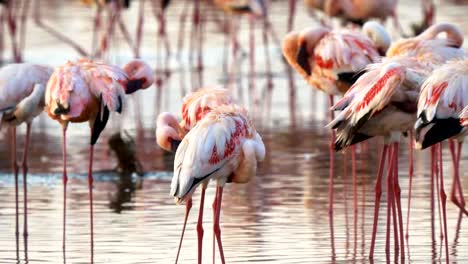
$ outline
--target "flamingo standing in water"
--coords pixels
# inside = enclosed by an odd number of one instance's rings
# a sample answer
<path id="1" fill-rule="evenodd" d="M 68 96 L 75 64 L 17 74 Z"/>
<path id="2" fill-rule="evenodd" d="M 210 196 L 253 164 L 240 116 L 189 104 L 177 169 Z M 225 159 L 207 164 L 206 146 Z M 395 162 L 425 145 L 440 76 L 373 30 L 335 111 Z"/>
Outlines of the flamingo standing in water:
<path id="1" fill-rule="evenodd" d="M 460 48 L 463 42 L 463 36 L 458 28 L 450 24 L 442 23 L 431 27 L 417 37 L 399 41 L 392 45 L 387 52 L 388 58 L 381 63 L 371 65 L 355 84 L 332 109 L 342 111 L 329 126 L 337 130 L 338 136 L 334 146 L 338 150 L 365 140 L 371 137 L 380 135 L 385 137 L 385 143 L 379 167 L 376 185 L 376 202 L 374 214 L 374 223 L 370 254 L 370 258 L 373 258 L 381 190 L 381 183 L 384 165 L 387 153 L 390 152 L 387 191 L 388 200 L 387 215 L 387 245 L 386 249 L 388 253 L 390 210 L 393 210 L 393 223 L 397 224 L 394 202 L 398 209 L 401 253 L 404 257 L 403 231 L 401 211 L 400 194 L 397 171 L 398 145 L 400 133 L 411 130 L 416 118 L 416 105 L 421 84 L 434 68 L 439 66 L 449 59 L 463 57 L 463 52 Z M 447 33 L 447 39 L 437 39 L 438 34 L 443 32 Z M 397 231 L 395 226 L 395 244 L 397 249 L 398 238 Z"/>
<path id="2" fill-rule="evenodd" d="M 166 112 L 159 115 L 157 120 L 156 135 L 157 142 L 160 147 L 168 151 L 175 152 L 180 143 L 185 136 L 204 116 L 218 106 L 232 104 L 234 100 L 231 94 L 227 89 L 219 88 L 203 88 L 186 96 L 183 101 L 182 112 L 182 119 L 180 123 L 174 115 Z M 202 263 L 202 251 L 203 229 L 202 225 L 204 202 L 205 193 L 209 180 L 207 180 L 202 183 L 201 197 L 200 201 L 199 214 L 197 226 L 198 246 L 198 263 Z M 192 204 L 191 196 L 186 202 L 186 209 L 183 227 L 175 263 L 177 264 L 184 235 L 187 220 Z"/>
<path id="3" fill-rule="evenodd" d="M 307 29 L 300 32 L 291 32 L 284 38 L 282 50 L 283 54 L 290 65 L 312 86 L 328 94 L 330 107 L 334 105 L 334 96 L 344 94 L 360 75 L 362 71 L 368 64 L 380 61 L 380 55 L 385 53 L 390 44 L 390 37 L 383 27 L 378 22 L 369 22 L 364 25 L 362 32 L 346 30 L 333 30 L 323 27 L 319 27 L 312 29 Z M 329 214 L 333 214 L 333 186 L 334 164 L 334 151 L 332 145 L 330 147 L 329 203 L 330 201 Z M 355 184 L 355 177 L 353 177 L 353 185 L 356 209 L 357 197 Z M 335 141 L 335 135 L 333 130 L 331 137 L 331 142 Z M 330 110 L 330 119 L 334 120 L 334 113 Z"/>
<path id="4" fill-rule="evenodd" d="M 66 132 L 69 122 L 76 123 L 89 121 L 91 133 L 88 179 L 90 206 L 91 261 L 93 261 L 94 242 L 93 237 L 93 203 L 92 186 L 93 182 L 92 171 L 93 153 L 94 147 L 109 118 L 110 112 L 122 112 L 125 94 L 130 94 L 138 90 L 150 87 L 154 80 L 153 72 L 147 64 L 140 60 L 134 60 L 125 65 L 122 69 L 118 67 L 85 59 L 74 62 L 69 62 L 55 69 L 47 85 L 45 97 L 46 105 L 45 110 L 52 119 L 56 120 L 62 125 L 63 139 L 62 145 L 63 157 L 64 210 L 63 215 L 63 246 L 65 250 L 66 188 L 67 181 L 66 162 Z"/>
<path id="5" fill-rule="evenodd" d="M 222 263 L 225 263 L 224 255 L 221 238 L 220 217 L 223 188 L 226 182 L 247 183 L 256 173 L 258 161 L 263 161 L 265 154 L 265 148 L 261 138 L 257 132 L 245 109 L 235 105 L 223 105 L 209 111 L 186 135 L 177 149 L 174 164 L 174 174 L 171 186 L 171 194 L 178 204 L 189 199 L 198 185 L 203 184 L 207 181 L 212 179 L 217 181 L 217 185 L 214 206 L 214 232 L 217 241 Z"/>
<path id="6" fill-rule="evenodd" d="M 468 59 L 464 59 L 451 61 L 437 69 L 430 75 L 424 83 L 421 92 L 418 103 L 418 118 L 415 125 L 416 134 L 415 136 L 417 149 L 424 149 L 440 142 L 446 139 L 451 139 L 449 143 L 454 165 L 454 178 L 450 195 L 451 201 L 459 207 L 464 214 L 468 216 L 468 212 L 465 208 L 465 202 L 459 172 L 461 149 L 464 138 L 468 131 L 466 118 L 468 106 Z M 456 150 L 452 139 L 458 140 L 458 145 Z M 455 196 L 457 191 L 460 197 Z"/>
<path id="7" fill-rule="evenodd" d="M 24 228 L 23 235 L 28 237 L 27 224 L 27 192 L 28 150 L 30 139 L 31 124 L 34 118 L 42 112 L 45 104 L 44 100 L 45 88 L 53 69 L 45 65 L 29 64 L 11 64 L 0 69 L 0 130 L 3 124 L 7 124 L 11 126 L 12 132 L 12 167 L 15 179 L 16 226 L 15 229 L 16 237 L 19 233 L 18 204 L 18 167 L 16 155 L 16 126 L 26 122 L 26 139 L 25 139 L 22 165 L 24 192 Z"/>

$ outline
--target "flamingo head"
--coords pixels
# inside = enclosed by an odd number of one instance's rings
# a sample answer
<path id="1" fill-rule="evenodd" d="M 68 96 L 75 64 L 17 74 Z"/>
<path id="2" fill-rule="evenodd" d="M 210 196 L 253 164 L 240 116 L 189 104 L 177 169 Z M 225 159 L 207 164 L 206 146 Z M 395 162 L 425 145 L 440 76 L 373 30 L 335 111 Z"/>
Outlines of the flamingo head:
<path id="1" fill-rule="evenodd" d="M 127 75 L 129 80 L 127 84 L 126 91 L 127 94 L 130 94 L 136 91 L 141 89 L 145 89 L 149 87 L 153 84 L 155 78 L 152 70 L 149 65 L 141 60 L 134 60 L 124 65 L 123 69 Z"/>
<path id="2" fill-rule="evenodd" d="M 315 47 L 318 43 L 330 30 L 324 27 L 318 27 L 320 28 L 307 29 L 299 33 L 297 32 L 292 32 L 287 35 L 284 39 L 282 44 L 282 48 L 283 54 L 289 63 L 294 66 L 295 65 L 299 66 L 300 71 L 302 71 L 304 75 L 311 76 L 312 70 L 309 59 L 313 57 Z"/>
<path id="3" fill-rule="evenodd" d="M 368 21 L 363 25 L 362 32 L 370 39 L 371 39 L 375 46 L 378 50 L 380 54 L 380 55 L 384 56 L 389 47 L 391 43 L 391 39 L 390 36 L 384 27 L 379 23 L 375 21 Z"/>
<path id="4" fill-rule="evenodd" d="M 438 143 L 442 141 L 455 136 L 461 133 L 463 129 L 462 125 L 460 123 L 459 119 L 455 118 L 450 118 L 440 119 L 436 118 L 428 122 L 425 111 L 423 111 L 420 115 L 415 124 L 415 148 L 421 150 Z"/>
<path id="5" fill-rule="evenodd" d="M 177 121 L 176 117 L 169 113 L 165 112 L 159 115 L 157 119 L 156 132 L 156 140 L 158 145 L 162 148 L 166 150 L 171 152 L 175 152 L 182 139 L 180 135 L 182 133 L 182 129 L 179 125 Z"/>

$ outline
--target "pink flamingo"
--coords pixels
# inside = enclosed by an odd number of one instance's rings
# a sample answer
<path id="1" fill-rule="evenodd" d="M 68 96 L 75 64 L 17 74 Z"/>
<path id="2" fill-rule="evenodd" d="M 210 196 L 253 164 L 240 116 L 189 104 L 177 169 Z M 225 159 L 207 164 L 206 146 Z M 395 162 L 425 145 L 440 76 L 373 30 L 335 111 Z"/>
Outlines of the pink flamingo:
<path id="1" fill-rule="evenodd" d="M 376 22 L 369 22 L 364 25 L 362 32 L 346 30 L 333 30 L 323 27 L 319 27 L 312 29 L 307 29 L 300 32 L 291 32 L 284 38 L 282 50 L 284 56 L 288 62 L 311 86 L 323 91 L 329 95 L 329 103 L 332 107 L 334 103 L 334 96 L 345 93 L 360 75 L 362 71 L 368 64 L 380 61 L 380 54 L 384 54 L 390 44 L 390 37 L 382 26 Z M 334 160 L 334 153 L 333 146 L 330 144 L 329 207 L 329 214 L 333 215 L 333 210 L 334 196 L 333 192 Z M 355 173 L 353 174 L 354 205 L 357 210 L 357 192 L 354 184 L 356 180 Z M 335 134 L 332 130 L 331 142 L 335 142 Z M 330 119 L 334 120 L 334 113 L 330 110 Z"/>
<path id="2" fill-rule="evenodd" d="M 203 88 L 186 96 L 183 101 L 182 112 L 182 119 L 180 123 L 174 115 L 166 112 L 159 115 L 157 120 L 156 135 L 157 142 L 160 147 L 168 151 L 175 152 L 180 143 L 185 136 L 204 116 L 218 106 L 232 104 L 234 100 L 231 94 L 227 89 L 219 88 Z M 205 192 L 209 181 L 204 181 L 202 186 L 198 221 L 197 225 L 198 247 L 198 263 L 202 263 L 202 251 L 203 229 L 202 223 Z M 192 200 L 190 197 L 186 203 L 186 208 L 183 227 L 175 263 L 177 264 L 184 235 L 187 220 L 192 204 Z"/>
<path id="3" fill-rule="evenodd" d="M 453 203 L 458 206 L 463 213 L 468 216 L 468 211 L 464 208 L 465 204 L 459 171 L 459 165 L 462 143 L 467 132 L 466 125 L 466 118 L 468 106 L 468 67 L 468 59 L 451 61 L 437 69 L 430 75 L 424 83 L 421 92 L 418 103 L 418 119 L 415 124 L 416 136 L 416 149 L 423 149 L 449 138 L 458 140 L 458 147 L 456 150 L 452 141 L 450 141 L 450 148 L 454 164 L 454 178 L 452 186 L 450 198 Z M 459 198 L 456 197 L 456 192 L 458 192 Z"/>
<path id="4" fill-rule="evenodd" d="M 69 122 L 75 123 L 80 122 L 89 122 L 91 132 L 88 182 L 90 205 L 91 251 L 91 261 L 93 261 L 94 244 L 93 235 L 93 203 L 92 186 L 93 182 L 92 171 L 93 153 L 94 147 L 109 118 L 110 112 L 121 112 L 124 101 L 124 95 L 132 93 L 140 89 L 145 89 L 151 86 L 154 80 L 153 72 L 147 64 L 139 60 L 134 60 L 125 65 L 122 70 L 118 67 L 85 59 L 74 62 L 69 62 L 56 68 L 47 85 L 45 97 L 46 105 L 45 110 L 52 119 L 56 120 L 62 125 L 63 139 L 62 149 L 63 153 L 63 176 L 64 192 L 63 231 L 63 246 L 65 250 L 66 188 L 67 181 L 66 162 L 66 132 Z"/>
<path id="5" fill-rule="evenodd" d="M 360 77 L 355 84 L 332 109 L 342 111 L 329 126 L 337 130 L 338 135 L 335 144 L 335 149 L 341 149 L 372 137 L 381 135 L 385 137 L 385 142 L 375 188 L 376 194 L 376 202 L 374 214 L 374 223 L 370 254 L 371 259 L 373 256 L 381 191 L 381 183 L 386 154 L 390 151 L 388 179 L 390 184 L 387 192 L 389 204 L 387 210 L 394 210 L 395 201 L 398 211 L 401 252 L 404 257 L 403 232 L 400 197 L 400 191 L 397 174 L 397 167 L 399 133 L 411 130 L 416 118 L 416 105 L 420 87 L 423 81 L 434 68 L 442 64 L 447 60 L 463 56 L 463 52 L 460 48 L 463 40 L 459 41 L 459 36 L 454 37 L 447 33 L 447 39 L 437 39 L 438 33 L 445 32 L 449 29 L 453 32 L 459 31 L 455 26 L 447 24 L 440 24 L 431 27 L 421 35 L 415 38 L 398 42 L 388 49 L 387 55 L 393 51 L 400 50 L 400 54 L 395 53 L 395 57 L 391 57 L 380 63 L 369 66 L 365 74 Z M 389 235 L 389 211 L 387 217 L 387 242 Z M 395 244 L 397 244 L 397 233 L 395 227 Z M 394 225 L 398 221 L 394 212 Z M 401 44 L 412 44 L 407 47 L 403 48 Z M 392 197 L 395 191 L 396 197 Z M 388 253 L 388 242 L 386 249 Z"/>
<path id="6" fill-rule="evenodd" d="M 171 186 L 171 194 L 178 204 L 189 199 L 198 185 L 203 184 L 212 179 L 217 181 L 216 194 L 214 204 L 214 225 L 213 230 L 217 240 L 222 264 L 226 263 L 221 240 L 220 217 L 223 188 L 226 182 L 247 183 L 256 174 L 257 166 L 257 161 L 263 161 L 265 154 L 265 148 L 261 138 L 247 114 L 246 110 L 235 105 L 223 105 L 209 111 L 186 135 L 177 149 L 174 164 L 174 173 Z"/>
<path id="7" fill-rule="evenodd" d="M 44 101 L 45 88 L 53 69 L 45 65 L 29 64 L 11 64 L 0 69 L 0 130 L 3 123 L 11 126 L 12 132 L 12 167 L 15 178 L 16 218 L 16 225 L 15 232 L 17 237 L 19 233 L 18 194 L 18 167 L 16 155 L 16 126 L 26 122 L 26 138 L 24 146 L 22 165 L 24 192 L 24 227 L 23 236 L 28 237 L 27 224 L 27 190 L 28 150 L 30 139 L 31 124 L 34 118 L 42 112 L 45 104 Z"/>

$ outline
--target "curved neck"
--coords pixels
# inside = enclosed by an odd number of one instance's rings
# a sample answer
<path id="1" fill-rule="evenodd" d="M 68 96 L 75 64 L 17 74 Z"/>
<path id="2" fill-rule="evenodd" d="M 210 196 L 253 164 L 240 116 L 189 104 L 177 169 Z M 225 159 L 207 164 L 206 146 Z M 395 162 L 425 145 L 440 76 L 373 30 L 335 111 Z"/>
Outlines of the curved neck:
<path id="1" fill-rule="evenodd" d="M 457 27 L 451 24 L 447 23 L 442 23 L 432 26 L 422 33 L 419 37 L 423 39 L 435 39 L 440 33 L 445 32 L 447 35 L 447 39 L 450 43 L 458 48 L 462 47 L 463 41 L 463 35 Z"/>

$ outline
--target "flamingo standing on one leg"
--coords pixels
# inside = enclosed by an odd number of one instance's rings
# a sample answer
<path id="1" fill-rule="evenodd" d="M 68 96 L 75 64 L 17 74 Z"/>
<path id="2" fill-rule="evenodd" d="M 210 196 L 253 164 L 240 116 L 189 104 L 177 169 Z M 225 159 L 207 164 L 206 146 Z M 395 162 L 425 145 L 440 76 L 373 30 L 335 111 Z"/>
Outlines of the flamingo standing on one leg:
<path id="1" fill-rule="evenodd" d="M 265 154 L 265 148 L 261 138 L 255 129 L 245 110 L 235 105 L 224 105 L 213 109 L 189 131 L 182 141 L 176 153 L 174 165 L 174 174 L 171 186 L 171 195 L 175 197 L 177 204 L 190 198 L 197 186 L 212 179 L 217 181 L 216 195 L 214 205 L 214 232 L 217 241 L 222 263 L 226 263 L 221 238 L 220 217 L 223 188 L 226 182 L 246 183 L 256 174 L 257 166 L 257 161 L 263 161 Z"/>
<path id="2" fill-rule="evenodd" d="M 390 44 L 390 37 L 382 26 L 376 22 L 369 22 L 364 25 L 362 33 L 348 30 L 333 30 L 323 27 L 318 27 L 314 29 L 307 29 L 300 32 L 292 32 L 287 35 L 283 41 L 283 54 L 289 63 L 310 85 L 323 91 L 329 95 L 329 105 L 333 106 L 334 95 L 344 94 L 360 75 L 362 71 L 368 64 L 380 61 L 380 54 L 384 54 Z M 333 206 L 334 200 L 333 188 L 334 166 L 334 156 L 333 143 L 335 139 L 334 131 L 332 130 L 330 150 L 329 200 L 329 214 L 333 215 Z M 357 209 L 357 192 L 354 184 L 353 185 L 355 213 Z M 330 119 L 334 120 L 334 113 L 330 110 Z M 353 184 L 355 181 L 355 174 L 353 171 Z"/>
<path id="3" fill-rule="evenodd" d="M 10 125 L 12 128 L 12 167 L 15 179 L 16 217 L 16 223 L 15 232 L 17 237 L 19 235 L 18 194 L 18 168 L 16 156 L 16 127 L 23 123 L 27 125 L 22 164 L 24 192 L 24 227 L 23 236 L 28 237 L 27 224 L 27 192 L 28 150 L 30 139 L 31 124 L 34 118 L 42 112 L 45 104 L 44 100 L 45 88 L 53 69 L 45 65 L 29 64 L 11 64 L 0 69 L 0 130 L 3 123 Z"/>
<path id="4" fill-rule="evenodd" d="M 91 253 L 91 261 L 93 261 L 94 252 L 93 229 L 93 205 L 92 186 L 93 182 L 92 171 L 93 153 L 94 147 L 109 118 L 110 112 L 121 112 L 123 107 L 124 95 L 132 93 L 140 89 L 145 89 L 151 86 L 154 80 L 153 72 L 147 64 L 139 60 L 131 61 L 121 69 L 115 66 L 100 63 L 85 59 L 81 59 L 76 62 L 68 62 L 64 65 L 57 67 L 48 82 L 45 96 L 46 104 L 45 110 L 50 117 L 58 121 L 62 125 L 63 139 L 62 149 L 63 153 L 64 210 L 63 215 L 63 248 L 65 248 L 66 185 L 67 181 L 66 164 L 66 132 L 69 122 L 89 122 L 91 133 L 88 178 L 88 183 L 90 203 Z"/>
<path id="5" fill-rule="evenodd" d="M 190 130 L 208 113 L 213 109 L 221 105 L 227 105 L 233 103 L 233 99 L 230 92 L 226 89 L 218 88 L 204 88 L 185 96 L 182 108 L 182 119 L 180 124 L 175 116 L 169 113 L 161 113 L 158 117 L 156 131 L 156 137 L 158 145 L 167 151 L 176 152 L 177 148 L 181 141 Z M 202 185 L 199 213 L 197 228 L 198 244 L 198 263 L 202 263 L 202 249 L 203 229 L 202 224 L 205 192 L 209 181 L 205 181 Z M 186 203 L 186 210 L 184 220 L 183 228 L 178 249 L 175 263 L 177 264 L 185 230 L 187 220 L 192 204 L 191 197 Z"/>

